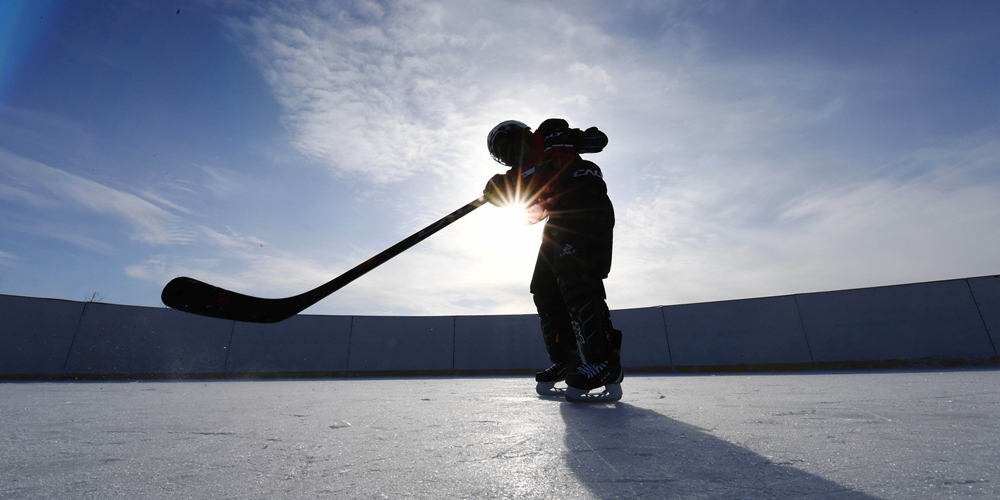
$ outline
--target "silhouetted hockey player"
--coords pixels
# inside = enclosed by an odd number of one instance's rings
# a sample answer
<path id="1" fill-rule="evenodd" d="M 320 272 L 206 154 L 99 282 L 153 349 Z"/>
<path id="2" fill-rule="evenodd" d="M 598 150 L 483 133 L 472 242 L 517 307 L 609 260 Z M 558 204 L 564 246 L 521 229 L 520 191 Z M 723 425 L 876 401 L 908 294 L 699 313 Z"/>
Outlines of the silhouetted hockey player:
<path id="1" fill-rule="evenodd" d="M 579 154 L 600 152 L 607 143 L 607 137 L 597 129 L 571 129 L 565 120 L 552 118 L 543 122 L 534 133 L 523 123 L 511 120 L 499 124 L 488 134 L 488 148 L 493 158 L 510 169 L 505 173 L 494 176 L 487 184 L 483 195 L 495 205 L 525 204 L 536 222 L 548 217 L 530 287 L 540 319 L 545 344 L 552 366 L 536 375 L 538 394 L 558 395 L 564 392 L 555 388 L 555 382 L 566 381 L 565 397 L 571 401 L 618 401 L 622 394 L 620 384 L 623 378 L 620 356 L 622 333 L 612 327 L 603 282 L 611 268 L 614 213 L 601 170 L 596 164 L 582 159 Z M 606 388 L 601 394 L 588 392 L 601 387 Z"/>

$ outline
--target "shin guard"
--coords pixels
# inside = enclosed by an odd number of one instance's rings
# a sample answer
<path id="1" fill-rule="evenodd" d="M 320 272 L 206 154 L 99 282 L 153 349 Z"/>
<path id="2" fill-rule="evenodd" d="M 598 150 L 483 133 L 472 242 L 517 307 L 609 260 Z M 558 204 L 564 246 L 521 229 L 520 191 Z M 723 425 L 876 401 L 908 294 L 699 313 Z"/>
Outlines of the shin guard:
<path id="1" fill-rule="evenodd" d="M 620 364 L 620 358 L 622 335 L 620 331 L 613 328 L 610 318 L 610 313 L 603 297 L 592 295 L 573 302 L 567 307 L 572 319 L 572 324 L 583 354 L 586 363 L 597 363 L 607 361 Z"/>
<path id="2" fill-rule="evenodd" d="M 550 360 L 554 363 L 561 363 L 572 358 L 579 358 L 577 340 L 574 334 L 569 315 L 560 297 L 548 297 L 541 295 L 535 295 L 534 299 L 538 313 L 545 347 Z"/>

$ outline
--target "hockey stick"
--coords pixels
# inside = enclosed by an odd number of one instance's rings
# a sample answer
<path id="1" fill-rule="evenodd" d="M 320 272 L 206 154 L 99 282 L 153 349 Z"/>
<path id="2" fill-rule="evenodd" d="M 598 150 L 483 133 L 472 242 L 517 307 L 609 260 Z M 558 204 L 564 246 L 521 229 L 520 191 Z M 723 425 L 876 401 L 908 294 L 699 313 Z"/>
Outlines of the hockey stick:
<path id="1" fill-rule="evenodd" d="M 162 303 L 172 308 L 199 315 L 230 320 L 259 323 L 275 323 L 293 316 L 442 229 L 486 203 L 485 197 L 480 197 L 396 244 L 361 264 L 330 281 L 314 289 L 293 297 L 269 299 L 249 296 L 230 291 L 188 277 L 178 277 L 168 283 L 161 294 Z"/>

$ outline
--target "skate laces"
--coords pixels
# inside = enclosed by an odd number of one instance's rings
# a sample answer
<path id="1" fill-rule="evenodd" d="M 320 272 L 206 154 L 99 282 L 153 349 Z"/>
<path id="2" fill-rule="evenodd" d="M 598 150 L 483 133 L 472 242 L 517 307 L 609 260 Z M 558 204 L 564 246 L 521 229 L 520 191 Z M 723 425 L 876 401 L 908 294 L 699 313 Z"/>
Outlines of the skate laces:
<path id="1" fill-rule="evenodd" d="M 588 377 L 586 378 L 592 378 L 599 374 L 607 365 L 606 361 L 600 363 L 583 365 L 577 369 Z"/>
<path id="2" fill-rule="evenodd" d="M 557 372 L 565 368 L 569 363 L 568 361 L 561 361 L 563 362 L 556 363 L 551 366 L 543 371 L 542 373 L 546 373 L 546 374 L 550 373 Z"/>

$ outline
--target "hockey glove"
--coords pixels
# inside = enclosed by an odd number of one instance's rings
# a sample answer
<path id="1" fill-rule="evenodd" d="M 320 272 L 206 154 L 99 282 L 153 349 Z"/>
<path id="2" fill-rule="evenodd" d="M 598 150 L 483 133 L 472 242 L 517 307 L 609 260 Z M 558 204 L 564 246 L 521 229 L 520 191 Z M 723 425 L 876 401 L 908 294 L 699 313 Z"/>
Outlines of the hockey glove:
<path id="1" fill-rule="evenodd" d="M 487 201 L 494 206 L 501 207 L 505 205 L 504 200 L 506 190 L 507 178 L 502 174 L 495 174 L 488 182 L 484 189 L 483 194 Z"/>

